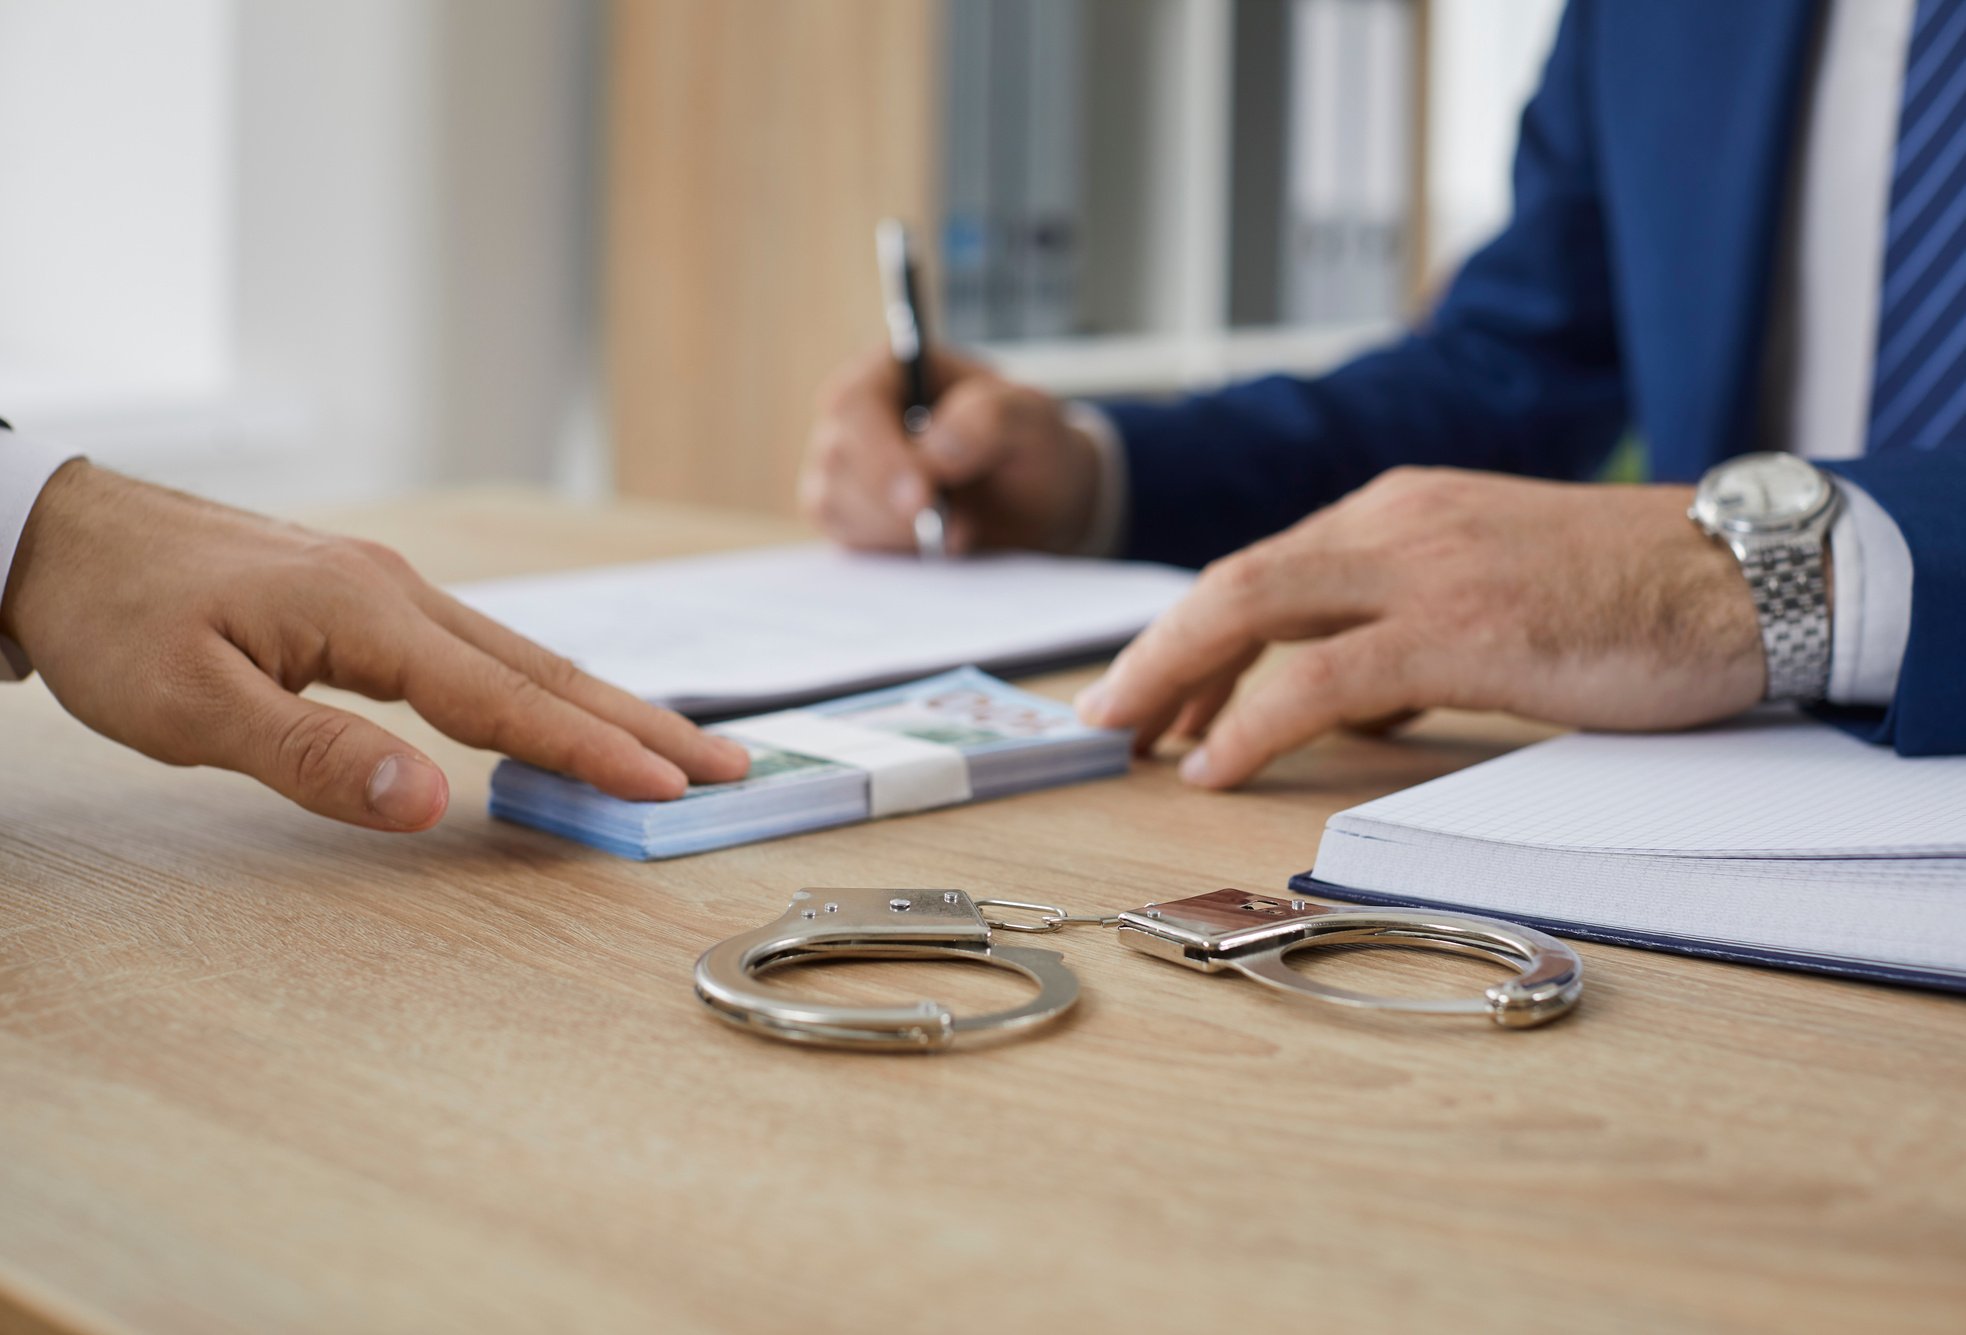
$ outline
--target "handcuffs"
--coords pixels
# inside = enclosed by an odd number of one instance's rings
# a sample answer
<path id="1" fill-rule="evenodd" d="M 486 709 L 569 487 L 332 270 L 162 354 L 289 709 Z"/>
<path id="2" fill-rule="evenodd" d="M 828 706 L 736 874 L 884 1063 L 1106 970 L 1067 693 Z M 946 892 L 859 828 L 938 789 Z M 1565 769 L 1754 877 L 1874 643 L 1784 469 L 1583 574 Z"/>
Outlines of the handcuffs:
<path id="1" fill-rule="evenodd" d="M 1350 1007 L 1435 1014 L 1486 1015 L 1499 1027 L 1522 1028 L 1548 1023 L 1572 1009 L 1582 990 L 1582 963 L 1570 946 L 1536 929 L 1480 916 L 1420 910 L 1337 907 L 1310 900 L 1225 889 L 1109 915 L 1075 916 L 1052 905 L 972 897 L 959 889 L 800 889 L 782 918 L 714 946 L 699 959 L 694 975 L 698 996 L 721 1018 L 759 1035 L 805 1044 L 893 1052 L 939 1050 L 967 1040 L 1021 1037 L 1060 1019 L 1079 999 L 1079 983 L 1057 951 L 1001 944 L 992 932 L 1052 932 L 1072 923 L 1117 927 L 1120 940 L 1139 950 L 1206 973 L 1235 972 L 1277 990 Z M 1038 995 L 1020 1006 L 962 1018 L 935 1000 L 868 1007 L 802 1000 L 757 982 L 762 974 L 799 963 L 839 958 L 900 958 L 967 961 L 1015 970 L 1038 984 Z M 1518 972 L 1474 997 L 1438 999 L 1382 998 L 1320 983 L 1288 967 L 1286 957 L 1303 948 L 1344 942 L 1433 948 L 1490 959 Z M 1000 916 L 1005 910 L 1036 916 L 1024 922 Z"/>

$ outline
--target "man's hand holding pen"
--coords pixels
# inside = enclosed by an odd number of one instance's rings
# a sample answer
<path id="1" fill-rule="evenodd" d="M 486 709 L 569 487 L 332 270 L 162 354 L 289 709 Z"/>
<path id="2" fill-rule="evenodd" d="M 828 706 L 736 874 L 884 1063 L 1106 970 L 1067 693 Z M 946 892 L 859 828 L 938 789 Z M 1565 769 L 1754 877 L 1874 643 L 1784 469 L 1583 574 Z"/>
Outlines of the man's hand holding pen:
<path id="1" fill-rule="evenodd" d="M 1044 392 L 1008 381 L 977 361 L 938 349 L 928 353 L 935 408 L 930 424 L 917 442 L 905 432 L 897 406 L 905 396 L 904 370 L 884 348 L 846 369 L 822 391 L 800 485 L 802 507 L 827 536 L 851 548 L 916 551 L 915 515 L 941 491 L 948 507 L 946 549 L 953 556 L 996 546 L 1066 552 L 1079 547 L 1092 520 L 1099 477 L 1097 446 L 1068 422 L 1061 403 Z"/>

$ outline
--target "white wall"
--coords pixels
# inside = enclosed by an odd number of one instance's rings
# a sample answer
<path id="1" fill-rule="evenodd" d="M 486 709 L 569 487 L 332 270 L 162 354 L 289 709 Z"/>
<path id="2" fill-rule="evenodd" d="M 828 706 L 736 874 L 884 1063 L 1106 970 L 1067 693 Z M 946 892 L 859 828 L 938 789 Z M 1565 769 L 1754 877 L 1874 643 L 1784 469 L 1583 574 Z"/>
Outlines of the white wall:
<path id="1" fill-rule="evenodd" d="M 211 384 L 225 375 L 233 337 L 229 260 L 234 163 L 228 150 L 233 104 L 229 65 L 233 16 L 231 0 L 180 0 L 165 6 L 140 0 L 0 0 L 0 295 L 0 360 L 16 378 L 109 380 L 147 389 Z"/>
<path id="2" fill-rule="evenodd" d="M 0 173 L 11 198 L 0 210 L 0 411 L 24 428 L 65 435 L 110 464 L 228 498 L 278 509 L 377 498 L 415 487 L 493 477 L 552 480 L 595 454 L 587 340 L 591 326 L 598 0 L 0 0 Z"/>
<path id="3" fill-rule="evenodd" d="M 1565 0 L 1433 0 L 1428 130 L 1429 268 L 1437 272 L 1450 270 L 1471 250 L 1487 239 L 1507 219 L 1510 205 L 1510 171 L 1521 108 L 1536 88 Z"/>

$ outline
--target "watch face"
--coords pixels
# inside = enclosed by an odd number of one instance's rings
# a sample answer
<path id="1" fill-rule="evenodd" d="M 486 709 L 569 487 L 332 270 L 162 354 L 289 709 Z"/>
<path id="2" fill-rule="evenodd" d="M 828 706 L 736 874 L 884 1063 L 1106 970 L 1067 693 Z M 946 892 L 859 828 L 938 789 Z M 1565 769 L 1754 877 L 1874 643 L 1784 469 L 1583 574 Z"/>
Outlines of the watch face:
<path id="1" fill-rule="evenodd" d="M 1710 526 L 1737 532 L 1765 531 L 1800 524 L 1815 515 L 1829 499 L 1829 484 L 1816 467 L 1787 454 L 1764 453 L 1743 456 L 1717 467 L 1701 483 L 1694 502 L 1699 517 Z"/>

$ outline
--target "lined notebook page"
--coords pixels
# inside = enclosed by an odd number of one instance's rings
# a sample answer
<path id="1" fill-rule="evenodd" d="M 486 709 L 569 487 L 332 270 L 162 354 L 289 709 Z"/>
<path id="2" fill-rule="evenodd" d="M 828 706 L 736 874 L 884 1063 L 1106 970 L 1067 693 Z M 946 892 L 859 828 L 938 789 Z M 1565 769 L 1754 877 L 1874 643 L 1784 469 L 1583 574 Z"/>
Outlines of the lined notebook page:
<path id="1" fill-rule="evenodd" d="M 1539 848 L 1714 857 L 1855 857 L 1966 856 L 1966 757 L 1902 758 L 1798 714 L 1772 710 L 1723 727 L 1673 735 L 1578 734 L 1557 738 L 1340 813 L 1331 819 L 1330 829 L 1366 835 L 1388 826 Z"/>

